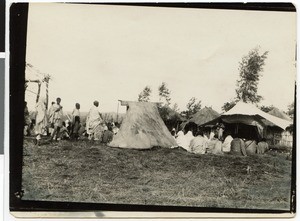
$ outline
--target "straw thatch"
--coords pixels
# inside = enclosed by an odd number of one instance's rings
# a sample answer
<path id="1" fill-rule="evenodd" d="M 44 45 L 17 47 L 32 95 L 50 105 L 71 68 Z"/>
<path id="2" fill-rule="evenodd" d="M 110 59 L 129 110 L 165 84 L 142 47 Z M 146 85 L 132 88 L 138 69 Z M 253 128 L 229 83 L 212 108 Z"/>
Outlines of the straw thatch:
<path id="1" fill-rule="evenodd" d="M 219 117 L 220 115 L 219 113 L 214 110 L 210 107 L 205 107 L 195 114 L 192 117 L 189 121 L 190 122 L 192 122 L 198 125 L 198 126 L 202 125 Z"/>
<path id="2" fill-rule="evenodd" d="M 148 149 L 155 146 L 166 147 L 171 147 L 177 145 L 164 123 L 159 114 L 156 103 L 144 102 L 125 102 L 121 102 L 121 104 L 127 106 L 127 112 L 125 117 L 123 121 L 119 132 L 108 145 L 112 147 L 128 148 L 141 149 Z"/>

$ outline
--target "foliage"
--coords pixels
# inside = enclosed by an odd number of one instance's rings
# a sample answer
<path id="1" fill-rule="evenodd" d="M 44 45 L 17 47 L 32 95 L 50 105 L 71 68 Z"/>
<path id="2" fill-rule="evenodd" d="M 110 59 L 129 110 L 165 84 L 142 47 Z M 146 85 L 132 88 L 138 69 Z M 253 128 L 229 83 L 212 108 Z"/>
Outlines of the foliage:
<path id="1" fill-rule="evenodd" d="M 291 117 L 289 118 L 294 119 L 294 105 L 295 107 L 294 102 L 292 102 L 289 106 L 288 104 L 288 109 L 287 114 Z"/>
<path id="2" fill-rule="evenodd" d="M 163 83 L 158 87 L 159 97 L 159 101 L 163 102 L 163 106 L 165 105 L 169 106 L 170 104 L 171 99 L 170 96 L 171 91 L 167 88 L 167 86 L 165 82 L 161 82 Z"/>
<path id="3" fill-rule="evenodd" d="M 152 92 L 151 88 L 148 86 L 146 86 L 143 90 L 138 96 L 138 101 L 141 102 L 148 102 L 150 101 L 150 97 Z"/>
<path id="4" fill-rule="evenodd" d="M 261 110 L 267 113 L 274 109 L 274 106 L 273 105 L 267 106 L 262 105 L 260 108 Z"/>
<path id="5" fill-rule="evenodd" d="M 173 110 L 177 112 L 181 111 L 180 110 L 177 103 L 174 103 L 172 109 Z"/>
<path id="6" fill-rule="evenodd" d="M 240 79 L 238 80 L 237 81 L 237 86 L 238 88 L 236 89 L 237 99 L 245 102 L 256 103 L 260 102 L 262 100 L 262 96 L 258 95 L 257 91 L 257 87 L 262 70 L 263 72 L 263 67 L 265 64 L 265 59 L 267 58 L 268 52 L 268 51 L 263 52 L 265 53 L 260 54 L 259 49 L 259 47 L 252 49 L 248 54 L 249 55 L 244 56 L 239 64 Z"/>
<path id="7" fill-rule="evenodd" d="M 222 105 L 222 110 L 225 112 L 229 111 L 230 109 L 236 105 L 236 101 L 232 101 L 224 103 L 223 107 Z"/>
<path id="8" fill-rule="evenodd" d="M 197 99 L 194 97 L 192 97 L 189 101 L 187 105 L 186 104 L 187 110 L 182 112 L 182 114 L 186 116 L 188 120 L 190 118 L 201 109 L 201 101 L 198 101 L 197 103 Z"/>

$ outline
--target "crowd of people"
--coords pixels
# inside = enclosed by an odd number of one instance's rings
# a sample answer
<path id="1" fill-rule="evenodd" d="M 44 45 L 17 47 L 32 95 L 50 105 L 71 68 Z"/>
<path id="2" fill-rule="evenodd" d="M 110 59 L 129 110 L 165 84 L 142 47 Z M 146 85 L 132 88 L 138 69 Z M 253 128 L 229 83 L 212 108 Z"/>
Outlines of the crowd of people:
<path id="1" fill-rule="evenodd" d="M 64 120 L 63 108 L 61 104 L 61 98 L 57 98 L 56 102 L 52 102 L 50 106 L 48 112 L 46 106 L 46 99 L 40 98 L 38 103 L 36 105 L 36 114 L 33 120 L 30 119 L 29 112 L 27 107 L 27 103 L 25 101 L 24 120 L 25 118 L 24 126 L 24 135 L 35 135 L 35 143 L 39 146 L 42 136 L 46 136 L 50 137 L 50 140 L 54 140 L 71 139 L 76 140 L 87 137 L 90 140 L 96 140 L 105 143 L 109 143 L 113 138 L 113 136 L 117 134 L 119 130 L 119 124 L 111 122 L 104 122 L 101 114 L 98 108 L 99 106 L 99 101 L 94 101 L 92 106 L 86 117 L 86 122 L 84 123 L 81 122 L 80 110 L 80 104 L 76 103 L 73 111 L 70 118 L 66 113 L 66 116 L 70 119 Z"/>
<path id="2" fill-rule="evenodd" d="M 194 137 L 192 130 L 186 131 L 182 130 L 177 133 L 174 128 L 171 133 L 175 140 L 176 140 L 177 146 L 182 148 L 191 153 L 198 154 L 214 154 L 219 155 L 226 154 L 239 155 L 244 156 L 258 154 L 264 154 L 269 148 L 268 144 L 265 138 L 263 138 L 258 142 L 255 140 L 248 140 L 241 138 L 239 138 L 237 134 L 232 135 L 230 131 L 225 131 L 225 125 L 221 124 L 212 128 L 210 132 L 206 131 L 202 129 L 198 129 Z"/>
<path id="3" fill-rule="evenodd" d="M 48 136 L 52 140 L 72 139 L 77 140 L 81 138 L 86 138 L 108 144 L 119 131 L 119 124 L 111 122 L 104 122 L 101 114 L 98 108 L 99 106 L 99 102 L 95 100 L 87 115 L 85 123 L 81 123 L 80 104 L 76 103 L 71 115 L 68 120 L 64 120 L 63 108 L 61 104 L 61 98 L 57 98 L 56 102 L 52 102 L 48 112 L 46 106 L 46 99 L 40 98 L 38 103 L 36 105 L 36 115 L 34 120 L 30 119 L 26 101 L 25 104 L 24 117 L 25 121 L 24 134 L 28 134 L 35 135 L 36 144 L 40 144 L 41 136 Z M 256 154 L 264 154 L 269 148 L 265 138 L 262 139 L 258 142 L 254 140 L 248 140 L 238 137 L 237 134 L 232 135 L 228 129 L 226 132 L 224 124 L 218 124 L 209 131 L 200 129 L 194 134 L 192 130 L 186 131 L 182 130 L 177 133 L 174 128 L 171 133 L 177 143 L 177 147 L 180 147 L 191 153 L 198 154 L 218 154 L 216 155 L 227 154 L 240 155 L 244 156 Z"/>

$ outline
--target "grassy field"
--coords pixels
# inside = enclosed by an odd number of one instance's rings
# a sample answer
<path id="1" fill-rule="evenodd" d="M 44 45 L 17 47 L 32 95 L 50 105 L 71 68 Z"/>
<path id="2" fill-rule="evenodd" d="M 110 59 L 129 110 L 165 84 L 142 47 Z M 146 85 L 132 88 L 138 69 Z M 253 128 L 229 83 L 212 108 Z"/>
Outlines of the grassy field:
<path id="1" fill-rule="evenodd" d="M 223 156 L 207 155 L 196 156 L 181 149 L 170 149 L 156 148 L 141 151 L 137 150 L 113 148 L 87 141 L 72 142 L 68 141 L 62 141 L 45 144 L 39 147 L 34 146 L 31 140 L 25 138 L 24 143 L 23 189 L 24 193 L 23 199 L 34 200 L 85 202 L 155 205 L 166 205 L 227 208 L 276 209 L 289 210 L 290 203 L 291 173 L 291 161 L 287 159 L 285 154 L 272 152 L 259 156 L 240 157 L 227 155 Z"/>

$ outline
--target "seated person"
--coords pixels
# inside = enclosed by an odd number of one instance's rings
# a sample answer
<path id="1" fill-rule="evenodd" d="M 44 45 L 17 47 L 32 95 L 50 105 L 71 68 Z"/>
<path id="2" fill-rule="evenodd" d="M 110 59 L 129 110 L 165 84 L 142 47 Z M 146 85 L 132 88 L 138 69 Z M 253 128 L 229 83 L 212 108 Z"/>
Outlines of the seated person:
<path id="1" fill-rule="evenodd" d="M 222 149 L 222 143 L 218 138 L 218 134 L 215 134 L 213 138 L 208 142 L 207 149 L 207 153 L 212 154 L 221 155 L 223 154 Z"/>
<path id="2" fill-rule="evenodd" d="M 103 133 L 102 142 L 106 144 L 112 141 L 114 134 L 112 131 L 112 127 L 109 125 L 105 131 Z"/>
<path id="3" fill-rule="evenodd" d="M 269 148 L 268 143 L 267 143 L 265 138 L 262 138 L 260 142 L 258 143 L 257 148 L 257 154 L 264 154 Z"/>
<path id="4" fill-rule="evenodd" d="M 230 132 L 228 131 L 225 133 L 226 137 L 222 145 L 222 151 L 224 152 L 228 152 L 226 153 L 230 152 L 231 144 L 231 143 L 233 139 Z"/>
<path id="5" fill-rule="evenodd" d="M 257 150 L 257 148 L 256 141 L 254 140 L 249 140 L 245 141 L 245 147 L 247 155 L 252 155 L 256 154 Z"/>
<path id="6" fill-rule="evenodd" d="M 65 122 L 62 122 L 62 127 L 60 129 L 59 133 L 58 140 L 68 139 L 70 138 L 69 135 L 68 130 L 66 126 Z"/>
<path id="7" fill-rule="evenodd" d="M 204 154 L 206 153 L 207 143 L 207 142 L 203 136 L 203 133 L 200 129 L 197 133 L 197 136 L 191 140 L 190 145 L 190 152 L 197 154 Z"/>
<path id="8" fill-rule="evenodd" d="M 234 155 L 247 156 L 246 150 L 245 148 L 245 144 L 243 140 L 237 137 L 237 135 L 234 135 L 234 138 L 231 143 L 231 149 L 230 154 Z"/>
<path id="9" fill-rule="evenodd" d="M 189 144 L 185 136 L 183 131 L 179 131 L 177 134 L 176 141 L 178 147 L 181 147 L 186 150 L 189 151 Z"/>

